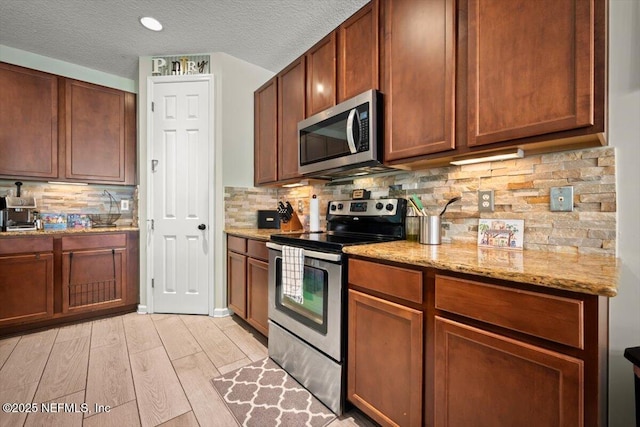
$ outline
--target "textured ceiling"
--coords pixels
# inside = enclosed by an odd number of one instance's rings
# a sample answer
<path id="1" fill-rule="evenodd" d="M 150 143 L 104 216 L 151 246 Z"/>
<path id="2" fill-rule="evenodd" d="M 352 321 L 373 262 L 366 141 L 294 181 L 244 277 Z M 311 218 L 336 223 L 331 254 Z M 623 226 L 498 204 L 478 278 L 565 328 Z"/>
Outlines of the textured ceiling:
<path id="1" fill-rule="evenodd" d="M 138 56 L 144 56 L 223 52 L 274 72 L 280 70 L 365 4 L 368 0 L 0 0 L 0 44 L 87 67 L 134 80 L 138 78 Z M 165 25 L 163 31 L 156 33 L 143 28 L 138 20 L 142 16 L 153 16 Z"/>

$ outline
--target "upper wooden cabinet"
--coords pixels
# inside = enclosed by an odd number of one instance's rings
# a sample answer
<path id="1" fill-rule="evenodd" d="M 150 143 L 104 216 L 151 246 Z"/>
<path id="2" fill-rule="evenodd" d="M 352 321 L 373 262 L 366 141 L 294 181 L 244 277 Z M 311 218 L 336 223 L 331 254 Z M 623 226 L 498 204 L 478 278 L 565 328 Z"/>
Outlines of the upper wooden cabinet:
<path id="1" fill-rule="evenodd" d="M 135 94 L 66 78 L 0 62 L 0 86 L 5 94 L 0 101 L 0 176 L 46 180 L 75 181 L 106 184 L 133 185 L 136 181 L 136 99 Z"/>
<path id="2" fill-rule="evenodd" d="M 274 77 L 254 92 L 254 185 L 274 183 L 278 180 L 277 174 L 278 170 L 277 159 L 278 135 L 277 131 L 278 115 L 277 88 L 278 78 Z"/>
<path id="3" fill-rule="evenodd" d="M 384 162 L 394 162 L 454 149 L 455 103 L 455 47 L 456 33 L 454 0 L 381 0 L 381 20 L 383 24 L 383 72 L 382 89 L 384 96 L 385 135 L 384 140 Z"/>
<path id="4" fill-rule="evenodd" d="M 61 138 L 64 142 L 64 169 L 59 176 L 72 180 L 126 184 L 135 184 L 135 95 L 118 90 L 65 78 L 64 93 L 64 125 L 61 129 Z"/>
<path id="5" fill-rule="evenodd" d="M 12 178 L 24 177 L 39 178 L 57 178 L 58 174 L 58 81 L 57 76 L 0 62 L 0 87 L 2 91 L 0 102 L 0 175 Z"/>
<path id="6" fill-rule="evenodd" d="M 309 117 L 335 105 L 336 101 L 336 32 L 334 31 L 328 35 L 315 45 L 306 53 L 307 71 L 306 89 L 307 91 L 306 106 L 307 106 L 306 116 Z"/>
<path id="7" fill-rule="evenodd" d="M 277 113 L 278 119 L 278 180 L 285 180 L 299 178 L 298 165 L 299 141 L 297 128 L 298 122 L 305 118 L 305 59 L 303 55 L 278 74 L 278 109 Z"/>
<path id="8" fill-rule="evenodd" d="M 558 132 L 582 128 L 581 134 L 604 132 L 604 112 L 605 0 L 542 0 L 538 1 L 520 0 L 468 0 L 468 67 L 467 82 L 468 146 L 482 146 L 502 141 L 511 141 L 554 132 L 553 139 L 576 135 Z"/>
<path id="9" fill-rule="evenodd" d="M 379 0 L 373 0 L 338 27 L 338 50 L 337 73 L 338 103 L 371 89 L 379 89 Z"/>

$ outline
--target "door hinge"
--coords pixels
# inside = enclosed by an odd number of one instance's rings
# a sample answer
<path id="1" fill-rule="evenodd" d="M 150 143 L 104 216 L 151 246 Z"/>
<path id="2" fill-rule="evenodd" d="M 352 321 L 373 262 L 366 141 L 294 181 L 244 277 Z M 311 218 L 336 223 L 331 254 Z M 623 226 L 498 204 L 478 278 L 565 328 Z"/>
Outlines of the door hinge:
<path id="1" fill-rule="evenodd" d="M 155 110 L 154 111 L 155 103 L 153 102 L 151 102 L 151 111 L 154 112 Z"/>
<path id="2" fill-rule="evenodd" d="M 151 230 L 155 230 L 155 223 L 154 219 L 151 219 Z"/>
<path id="3" fill-rule="evenodd" d="M 152 277 L 151 282 L 152 288 L 154 288 L 154 280 Z"/>

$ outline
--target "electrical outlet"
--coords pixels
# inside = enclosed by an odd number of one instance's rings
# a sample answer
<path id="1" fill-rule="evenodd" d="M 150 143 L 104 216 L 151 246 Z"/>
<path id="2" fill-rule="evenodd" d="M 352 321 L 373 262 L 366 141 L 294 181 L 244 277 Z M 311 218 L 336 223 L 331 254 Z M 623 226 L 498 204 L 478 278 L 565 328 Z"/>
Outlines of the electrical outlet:
<path id="1" fill-rule="evenodd" d="M 566 186 L 564 187 L 551 187 L 550 192 L 550 211 L 555 212 L 573 212 L 573 186 Z"/>
<path id="2" fill-rule="evenodd" d="M 478 212 L 494 212 L 494 190 L 478 190 Z"/>
<path id="3" fill-rule="evenodd" d="M 302 200 L 298 200 L 298 204 L 297 207 L 298 213 L 302 214 L 303 212 L 303 202 Z"/>
<path id="4" fill-rule="evenodd" d="M 129 211 L 129 200 L 125 199 L 123 199 L 119 202 L 121 203 L 120 210 L 123 211 Z"/>

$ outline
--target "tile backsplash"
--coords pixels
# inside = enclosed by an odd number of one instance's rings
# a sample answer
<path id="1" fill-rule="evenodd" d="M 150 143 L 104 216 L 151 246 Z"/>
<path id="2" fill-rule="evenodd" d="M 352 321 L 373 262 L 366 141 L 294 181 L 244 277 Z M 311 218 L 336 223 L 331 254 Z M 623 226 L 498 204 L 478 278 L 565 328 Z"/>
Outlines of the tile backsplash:
<path id="1" fill-rule="evenodd" d="M 309 201 L 314 193 L 320 199 L 321 219 L 326 216 L 327 201 L 351 198 L 351 190 L 363 188 L 371 191 L 371 197 L 405 197 L 416 193 L 429 213 L 439 213 L 448 199 L 461 195 L 462 200 L 449 206 L 442 221 L 448 229 L 443 230 L 443 241 L 476 243 L 477 239 L 478 218 L 524 219 L 524 249 L 560 252 L 596 253 L 606 255 L 615 255 L 616 223 L 615 151 L 612 147 L 597 148 L 528 156 L 519 159 L 462 166 L 451 166 L 356 179 L 342 184 L 319 184 L 289 189 L 283 188 L 247 188 L 225 187 L 225 227 L 257 227 L 257 209 L 275 209 L 278 200 L 289 200 L 295 208 L 302 202 L 303 212 L 300 216 L 304 225 L 308 224 Z M 574 186 L 574 212 L 551 212 L 549 208 L 550 187 Z M 478 190 L 494 190 L 495 210 L 490 213 L 478 212 Z"/>
<path id="2" fill-rule="evenodd" d="M 135 202 L 134 198 L 135 186 L 84 185 L 75 185 L 55 184 L 44 182 L 38 182 L 22 181 L 21 195 L 36 197 L 36 210 L 42 213 L 109 213 L 110 201 L 108 195 L 104 194 L 104 190 L 109 191 L 118 203 L 122 200 L 129 200 L 130 211 L 122 211 L 121 216 L 117 223 L 119 225 L 131 225 L 133 219 L 132 214 Z M 0 196 L 15 195 L 16 188 L 14 184 L 15 180 L 0 180 Z"/>

